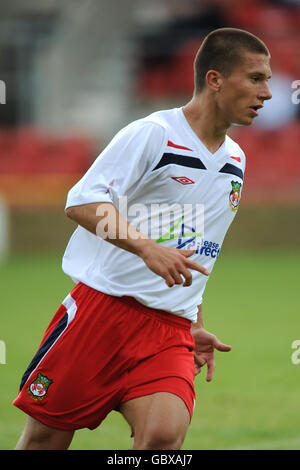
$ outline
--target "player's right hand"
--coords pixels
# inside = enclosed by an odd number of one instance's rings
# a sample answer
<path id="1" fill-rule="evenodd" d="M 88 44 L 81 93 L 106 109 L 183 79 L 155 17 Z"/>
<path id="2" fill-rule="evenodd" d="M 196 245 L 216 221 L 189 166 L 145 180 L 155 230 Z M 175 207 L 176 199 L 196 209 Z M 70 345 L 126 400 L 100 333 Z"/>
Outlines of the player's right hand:
<path id="1" fill-rule="evenodd" d="M 192 274 L 190 270 L 195 270 L 207 276 L 210 274 L 209 270 L 190 259 L 189 259 L 195 252 L 195 250 L 181 250 L 174 248 L 166 247 L 155 244 L 148 247 L 150 248 L 145 250 L 141 256 L 146 265 L 150 270 L 164 279 L 168 287 L 172 287 L 176 284 L 183 284 L 183 286 L 190 286 L 192 283 Z"/>

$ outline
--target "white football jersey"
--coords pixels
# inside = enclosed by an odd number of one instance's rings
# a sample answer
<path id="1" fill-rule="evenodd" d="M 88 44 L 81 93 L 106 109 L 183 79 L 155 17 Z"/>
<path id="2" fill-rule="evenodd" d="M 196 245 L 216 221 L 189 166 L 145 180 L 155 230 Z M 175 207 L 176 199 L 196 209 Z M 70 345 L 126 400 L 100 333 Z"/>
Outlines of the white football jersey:
<path id="1" fill-rule="evenodd" d="M 200 140 L 188 123 L 181 107 L 169 110 L 160 111 L 133 122 L 120 131 L 98 157 L 86 173 L 68 194 L 66 208 L 96 202 L 112 202 L 126 219 L 139 230 L 162 245 L 182 249 L 195 248 L 195 253 L 189 258 L 212 271 L 226 233 L 237 211 L 241 194 L 245 164 L 245 155 L 238 145 L 228 135 L 218 150 L 212 154 Z M 141 303 L 153 308 L 164 310 L 195 322 L 208 277 L 192 269 L 193 281 L 191 286 L 176 285 L 169 288 L 163 279 L 148 269 L 141 258 L 115 246 L 79 226 L 72 235 L 63 258 L 63 270 L 76 281 L 80 281 L 97 290 L 115 296 L 132 296 Z"/>

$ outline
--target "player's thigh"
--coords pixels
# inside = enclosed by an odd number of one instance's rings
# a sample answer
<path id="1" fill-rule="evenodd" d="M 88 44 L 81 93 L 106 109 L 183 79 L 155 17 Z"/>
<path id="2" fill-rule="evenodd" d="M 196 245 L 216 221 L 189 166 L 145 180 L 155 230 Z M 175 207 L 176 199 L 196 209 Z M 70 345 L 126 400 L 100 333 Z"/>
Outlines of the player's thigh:
<path id="1" fill-rule="evenodd" d="M 120 405 L 120 411 L 130 426 L 134 436 L 134 449 L 180 449 L 185 437 L 190 421 L 190 414 L 184 401 L 178 396 L 169 392 L 158 392 L 153 394 L 132 399 Z"/>
<path id="2" fill-rule="evenodd" d="M 64 450 L 68 449 L 74 435 L 74 431 L 66 431 L 57 429 L 47 426 L 31 417 L 28 416 L 24 430 L 19 440 L 15 449 L 18 450 Z"/>

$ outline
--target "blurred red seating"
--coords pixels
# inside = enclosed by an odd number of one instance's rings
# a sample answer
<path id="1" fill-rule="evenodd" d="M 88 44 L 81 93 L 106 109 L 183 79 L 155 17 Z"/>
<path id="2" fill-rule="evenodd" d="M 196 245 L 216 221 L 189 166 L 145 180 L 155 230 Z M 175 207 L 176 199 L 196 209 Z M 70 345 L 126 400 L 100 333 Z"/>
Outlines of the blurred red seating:
<path id="1" fill-rule="evenodd" d="M 237 129 L 232 137 L 236 140 L 244 151 L 247 159 L 246 172 L 246 179 L 258 185 L 263 183 L 268 184 L 275 184 L 279 187 L 290 182 L 300 184 L 300 167 L 299 146 L 300 122 L 295 122 L 276 131 L 252 128 L 245 128 Z"/>
<path id="2" fill-rule="evenodd" d="M 168 86 L 169 68 L 160 66 L 150 71 L 146 71 L 145 73 L 142 73 L 138 83 L 138 88 L 137 93 L 143 98 L 147 99 L 156 98 L 160 98 L 169 95 Z"/>
<path id="3" fill-rule="evenodd" d="M 228 2 L 222 2 L 222 5 L 227 23 L 234 27 L 238 27 L 243 29 L 252 28 L 250 29 L 256 28 L 259 14 L 264 2 L 263 0 L 243 0 L 243 3 L 239 0 L 232 0 Z"/>
<path id="4" fill-rule="evenodd" d="M 9 130 L 2 130 L 0 133 L 0 171 L 5 173 L 10 172 L 16 164 L 18 157 L 16 149 L 16 140 L 15 133 Z"/>
<path id="5" fill-rule="evenodd" d="M 227 22 L 231 26 L 249 30 L 260 35 L 259 33 L 273 33 L 275 30 L 277 34 L 284 32 L 296 31 L 299 30 L 299 23 L 297 19 L 299 20 L 299 9 L 290 7 L 283 5 L 277 5 L 271 4 L 267 1 L 263 0 L 243 0 L 243 3 L 239 0 L 231 0 L 226 2 L 221 2 L 224 16 Z"/>
<path id="6" fill-rule="evenodd" d="M 174 95 L 181 94 L 181 95 L 192 96 L 194 88 L 194 77 L 193 66 L 195 57 L 198 50 L 202 42 L 202 38 L 199 37 L 186 42 L 177 50 L 173 60 L 172 73 L 171 86 L 171 90 Z"/>
<path id="7" fill-rule="evenodd" d="M 67 139 L 54 139 L 44 142 L 43 149 L 43 157 L 40 159 L 41 165 L 40 171 L 44 173 L 69 173 L 73 174 L 85 172 L 91 162 L 91 151 L 89 143 L 85 140 L 78 138 L 69 138 Z"/>
<path id="8" fill-rule="evenodd" d="M 15 146 L 16 158 L 15 165 L 12 172 L 20 173 L 24 174 L 33 173 L 39 172 L 41 157 L 42 159 L 42 139 L 38 132 L 34 129 L 20 129 L 16 131 L 16 148 Z"/>
<path id="9" fill-rule="evenodd" d="M 22 129 L 14 131 L 6 130 L 0 130 L 0 174 L 38 174 L 43 173 L 76 174 L 85 172 L 92 160 L 92 146 L 90 140 L 82 137 L 57 137 L 47 136 L 34 129 Z"/>
<path id="10" fill-rule="evenodd" d="M 279 143 L 277 152 L 280 156 L 282 166 L 285 170 L 285 174 L 289 176 L 294 178 L 298 178 L 300 183 L 300 164 L 299 145 L 300 127 L 300 123 L 297 122 L 292 124 L 281 129 L 281 138 Z"/>
<path id="11" fill-rule="evenodd" d="M 272 66 L 275 72 L 276 68 L 280 73 L 289 74 L 293 80 L 299 79 L 300 73 L 299 47 L 300 37 L 299 32 L 298 34 L 293 34 L 273 36 L 267 37 L 266 41 L 271 54 L 271 68 Z"/>

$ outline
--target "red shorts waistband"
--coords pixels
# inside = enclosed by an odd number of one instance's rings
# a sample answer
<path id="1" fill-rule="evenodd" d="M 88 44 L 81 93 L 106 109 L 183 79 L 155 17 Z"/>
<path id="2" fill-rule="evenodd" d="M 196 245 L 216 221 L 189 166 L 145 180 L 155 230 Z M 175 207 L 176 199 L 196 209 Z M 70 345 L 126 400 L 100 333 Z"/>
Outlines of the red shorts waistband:
<path id="1" fill-rule="evenodd" d="M 120 297 L 114 297 L 121 301 L 125 303 L 131 307 L 141 311 L 146 314 L 151 316 L 152 318 L 156 318 L 160 321 L 171 324 L 171 325 L 179 327 L 186 329 L 190 329 L 191 325 L 191 321 L 187 319 L 160 309 L 155 309 L 142 304 L 133 297 L 129 296 L 124 296 Z"/>
<path id="2" fill-rule="evenodd" d="M 101 295 L 105 296 L 117 301 L 124 303 L 130 307 L 143 313 L 149 315 L 153 318 L 157 318 L 158 320 L 169 324 L 175 326 L 189 330 L 191 326 L 192 322 L 185 318 L 171 313 L 164 310 L 157 309 L 149 307 L 141 303 L 132 296 L 116 296 L 109 294 L 104 293 L 89 286 L 81 282 L 79 282 L 74 288 L 72 292 L 76 291 L 81 286 L 92 291 L 96 292 Z"/>

